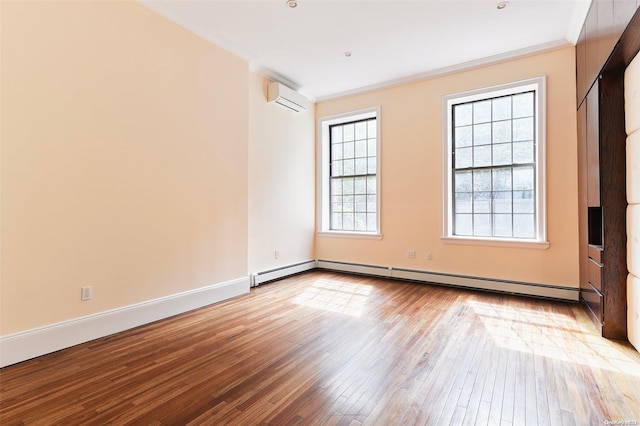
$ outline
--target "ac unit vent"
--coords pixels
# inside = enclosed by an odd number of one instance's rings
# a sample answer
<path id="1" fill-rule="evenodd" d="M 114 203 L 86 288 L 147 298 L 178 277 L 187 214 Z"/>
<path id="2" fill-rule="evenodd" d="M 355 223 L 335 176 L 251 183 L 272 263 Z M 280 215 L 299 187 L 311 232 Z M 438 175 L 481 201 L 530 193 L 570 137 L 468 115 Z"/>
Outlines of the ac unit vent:
<path id="1" fill-rule="evenodd" d="M 304 112 L 307 110 L 309 102 L 304 96 L 296 92 L 292 89 L 278 82 L 270 82 L 268 86 L 268 101 L 276 103 L 290 110 L 297 112 Z"/>

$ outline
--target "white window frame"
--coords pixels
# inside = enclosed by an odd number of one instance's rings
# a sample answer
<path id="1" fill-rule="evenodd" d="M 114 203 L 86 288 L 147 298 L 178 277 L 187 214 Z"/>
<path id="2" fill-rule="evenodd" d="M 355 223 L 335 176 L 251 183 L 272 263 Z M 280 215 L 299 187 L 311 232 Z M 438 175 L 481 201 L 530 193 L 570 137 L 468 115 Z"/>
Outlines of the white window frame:
<path id="1" fill-rule="evenodd" d="M 442 104 L 443 130 L 442 142 L 443 154 L 443 233 L 441 238 L 443 242 L 456 244 L 519 247 L 545 249 L 550 246 L 547 240 L 546 211 L 546 76 L 534 78 L 491 87 L 462 92 L 444 96 Z M 532 90 L 535 92 L 535 101 L 536 159 L 535 189 L 536 197 L 535 203 L 536 209 L 536 227 L 537 235 L 531 239 L 517 238 L 463 236 L 454 235 L 452 171 L 453 128 L 452 111 L 454 105 L 502 96 L 510 95 Z"/>
<path id="2" fill-rule="evenodd" d="M 318 133 L 317 137 L 318 143 L 317 167 L 318 173 L 317 185 L 318 203 L 318 228 L 317 235 L 327 237 L 361 238 L 370 239 L 382 239 L 381 228 L 381 218 L 380 205 L 381 195 L 380 191 L 381 185 L 380 160 L 381 156 L 381 118 L 380 114 L 381 108 L 379 106 L 357 111 L 326 117 L 318 118 Z M 376 231 L 342 231 L 330 229 L 330 126 L 371 118 L 376 118 L 377 135 L 376 142 Z"/>

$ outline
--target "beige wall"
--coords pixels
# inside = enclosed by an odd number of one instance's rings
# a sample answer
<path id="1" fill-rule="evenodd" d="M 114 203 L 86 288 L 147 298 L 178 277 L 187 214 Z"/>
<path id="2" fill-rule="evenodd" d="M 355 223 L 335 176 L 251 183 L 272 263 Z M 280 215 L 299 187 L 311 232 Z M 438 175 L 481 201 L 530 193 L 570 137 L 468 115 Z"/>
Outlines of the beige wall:
<path id="1" fill-rule="evenodd" d="M 629 271 L 627 283 L 627 310 L 628 340 L 640 351 L 640 56 L 636 56 L 625 72 L 625 99 L 626 131 L 628 135 L 626 150 L 627 160 L 626 164 L 627 176 L 627 199 L 628 203 L 627 212 L 627 266 Z"/>
<path id="2" fill-rule="evenodd" d="M 7 334 L 246 276 L 248 243 L 248 64 L 134 2 L 2 2 L 1 32 L 2 41 L 1 218 L 1 334 Z M 93 285 L 94 300 L 80 302 L 80 287 Z"/>
<path id="3" fill-rule="evenodd" d="M 249 173 L 249 273 L 260 272 L 314 258 L 315 176 L 315 113 L 313 103 L 306 113 L 295 113 L 275 104 L 266 102 L 267 80 L 255 74 L 250 74 Z M 275 250 L 279 250 L 279 259 L 275 258 Z"/>
<path id="4" fill-rule="evenodd" d="M 316 108 L 317 118 L 381 105 L 381 202 L 381 215 L 382 240 L 372 240 L 316 237 L 316 256 L 320 259 L 352 262 L 566 286 L 578 288 L 577 151 L 575 89 L 575 63 L 573 46 L 559 50 L 420 82 L 319 103 Z M 442 240 L 442 96 L 453 93 L 541 76 L 547 75 L 547 235 L 551 246 L 546 250 L 445 244 Z M 416 259 L 407 259 L 407 249 L 416 249 Z M 433 252 L 433 260 L 427 260 L 427 251 Z"/>

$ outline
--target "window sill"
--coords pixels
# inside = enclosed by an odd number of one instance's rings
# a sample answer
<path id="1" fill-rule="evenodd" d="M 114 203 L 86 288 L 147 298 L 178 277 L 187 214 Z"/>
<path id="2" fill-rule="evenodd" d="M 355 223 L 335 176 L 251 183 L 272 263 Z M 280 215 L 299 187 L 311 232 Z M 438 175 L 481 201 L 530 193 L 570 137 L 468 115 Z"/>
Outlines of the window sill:
<path id="1" fill-rule="evenodd" d="M 332 231 L 319 231 L 316 236 L 323 237 L 345 238 L 364 239 L 382 240 L 382 234 L 378 233 L 370 232 L 354 232 Z"/>
<path id="2" fill-rule="evenodd" d="M 528 241 L 524 240 L 504 239 L 499 239 L 495 238 L 491 239 L 482 238 L 464 237 L 442 236 L 441 239 L 444 243 L 448 244 L 471 245 L 493 246 L 498 247 L 509 247 L 533 249 L 537 249 L 544 250 L 548 249 L 550 245 L 548 241 L 536 241 L 532 240 Z"/>

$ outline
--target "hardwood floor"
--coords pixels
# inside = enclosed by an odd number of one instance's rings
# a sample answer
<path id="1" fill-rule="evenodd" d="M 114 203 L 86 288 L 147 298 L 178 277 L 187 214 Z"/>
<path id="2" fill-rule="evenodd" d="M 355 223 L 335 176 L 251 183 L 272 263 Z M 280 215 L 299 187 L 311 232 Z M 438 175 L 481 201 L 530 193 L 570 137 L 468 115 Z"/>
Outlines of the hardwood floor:
<path id="1" fill-rule="evenodd" d="M 640 355 L 630 345 L 600 338 L 579 305 L 326 272 L 310 272 L 256 288 L 248 295 L 2 369 L 0 373 L 0 423 L 4 425 L 106 425 L 258 425 L 432 425 L 439 424 L 516 425 L 604 425 L 606 421 L 640 421 Z"/>

